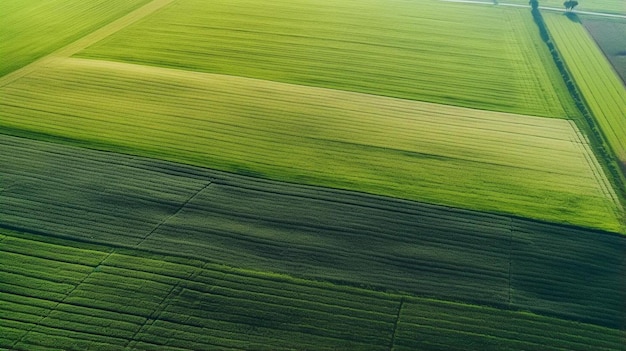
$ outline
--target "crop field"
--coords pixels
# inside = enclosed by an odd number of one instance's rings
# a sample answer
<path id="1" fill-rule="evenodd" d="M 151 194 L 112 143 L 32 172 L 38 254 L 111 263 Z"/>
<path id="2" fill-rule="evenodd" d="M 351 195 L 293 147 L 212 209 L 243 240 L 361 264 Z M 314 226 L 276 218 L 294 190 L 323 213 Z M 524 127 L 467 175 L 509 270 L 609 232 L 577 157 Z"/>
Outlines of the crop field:
<path id="1" fill-rule="evenodd" d="M 517 9 L 482 8 L 434 1 L 367 0 L 347 0 L 340 3 L 330 0 L 282 0 L 263 3 L 249 0 L 215 0 L 208 7 L 204 0 L 187 0 L 177 2 L 134 26 L 130 26 L 78 54 L 83 57 L 171 67 L 299 84 L 508 112 L 554 117 L 564 117 L 576 113 L 565 87 L 559 79 L 558 71 L 551 65 L 548 51 L 540 42 L 534 23 L 525 10 Z"/>
<path id="2" fill-rule="evenodd" d="M 605 54 L 624 83 L 626 85 L 626 19 L 601 19 L 591 16 L 583 16 L 582 23 Z"/>
<path id="3" fill-rule="evenodd" d="M 70 350 L 470 350 L 575 350 L 626 351 L 626 259 L 626 201 L 613 162 L 603 151 L 571 84 L 565 81 L 527 8 L 453 3 L 431 0 L 273 0 L 262 3 L 246 0 L 135 0 L 129 1 L 9 0 L 0 2 L 0 350 L 35 351 Z M 626 89 L 583 26 L 559 14 L 544 14 L 560 53 L 612 150 L 626 168 Z M 611 36 L 616 27 L 604 27 L 603 39 Z M 606 0 L 606 11 L 614 11 L 614 0 Z M 601 44 L 606 52 L 620 44 Z"/>
<path id="4" fill-rule="evenodd" d="M 199 261 L 178 259 L 179 263 L 167 262 L 167 258 L 138 252 L 120 253 L 107 248 L 85 249 L 9 236 L 3 238 L 0 271 L 3 281 L 0 307 L 3 317 L 0 324 L 7 332 L 0 341 L 0 346 L 29 351 L 54 349 L 75 350 L 96 349 L 121 350 L 126 347 L 144 350 L 172 350 L 220 348 L 229 349 L 283 349 L 297 347 L 336 348 L 357 348 L 365 350 L 380 350 L 388 348 L 399 306 L 399 298 L 360 289 L 336 287 L 329 284 L 309 282 L 283 276 L 230 269 Z"/>
<path id="5" fill-rule="evenodd" d="M 150 0 L 50 0 L 46 1 L 34 0 L 2 0 L 0 4 L 0 56 L 2 60 L 0 67 L 0 77 L 21 67 L 55 50 L 64 46 L 128 12 L 148 2 Z"/>
<path id="6" fill-rule="evenodd" d="M 606 139 L 609 146 L 615 154 L 623 169 L 626 170 L 626 88 L 613 69 L 607 59 L 581 24 L 570 20 L 566 16 L 553 14 L 546 14 L 544 18 L 554 39 L 555 43 L 593 115 Z"/>
<path id="7" fill-rule="evenodd" d="M 141 250 L 115 249 L 2 230 L 0 236 L 0 275 L 2 279 L 0 299 L 0 347 L 31 351 L 56 349 L 81 350 L 92 348 L 103 350 L 139 349 L 143 350 L 256 349 L 280 350 L 292 348 L 381 350 L 432 347 L 433 342 L 445 342 L 438 336 L 449 336 L 448 328 L 464 323 L 458 334 L 471 337 L 472 344 L 485 350 L 499 350 L 520 347 L 540 347 L 545 350 L 618 350 L 623 333 L 613 329 L 537 315 L 386 293 L 240 269 L 227 268 L 204 261 L 159 255 Z M 524 331 L 524 342 L 515 334 Z M 450 344 L 451 350 L 464 348 Z M 425 338 L 414 338 L 416 332 Z"/>
<path id="8" fill-rule="evenodd" d="M 402 309 L 396 330 L 393 350 L 398 351 L 425 350 L 510 350 L 514 349 L 533 350 L 623 350 L 624 333 L 616 331 L 607 335 L 604 328 L 589 328 L 583 331 L 574 331 L 566 324 L 562 324 L 553 319 L 547 319 L 532 314 L 508 311 L 436 301 L 415 301 L 408 299 Z M 541 328 L 543 332 L 534 332 Z"/>
<path id="9" fill-rule="evenodd" d="M 340 188 L 461 207 L 500 212 L 619 231 L 621 210 L 612 190 L 586 142 L 573 124 L 565 120 L 513 115 L 253 79 L 79 59 L 65 59 L 0 88 L 0 132 L 66 142 L 114 151 L 137 154 L 274 179 Z"/>
<path id="10" fill-rule="evenodd" d="M 524 220 L 342 191 L 295 185 L 227 174 L 188 166 L 10 137 L 1 137 L 3 149 L 8 152 L 0 157 L 6 186 L 0 194 L 2 225 L 6 228 L 117 247 L 146 250 L 265 272 L 276 272 L 318 281 L 331 281 L 339 284 L 500 307 L 510 307 L 616 328 L 623 323 L 624 315 L 616 306 L 626 297 L 620 282 L 625 266 L 621 258 L 626 242 L 622 236 Z M 29 163 L 23 161 L 29 153 Z"/>
<path id="11" fill-rule="evenodd" d="M 3 230 L 0 236 L 0 274 L 3 280 L 0 302 L 1 320 L 0 347 L 18 350 L 84 350 L 90 348 L 105 350 L 141 349 L 145 350 L 268 349 L 277 350 L 298 348 L 380 350 L 433 347 L 433 342 L 446 342 L 440 336 L 450 337 L 448 329 L 462 323 L 464 329 L 457 332 L 465 337 L 471 336 L 471 343 L 485 350 L 540 346 L 546 350 L 618 350 L 623 333 L 613 329 L 525 313 L 385 293 L 294 278 L 288 276 L 228 268 L 203 261 L 161 255 L 139 250 L 117 249 L 89 244 L 82 244 Z M 455 334 L 451 343 L 449 349 L 462 349 Z M 516 334 L 523 330 L 527 339 L 521 342 Z M 546 335 L 545 325 L 550 325 L 550 332 Z"/>

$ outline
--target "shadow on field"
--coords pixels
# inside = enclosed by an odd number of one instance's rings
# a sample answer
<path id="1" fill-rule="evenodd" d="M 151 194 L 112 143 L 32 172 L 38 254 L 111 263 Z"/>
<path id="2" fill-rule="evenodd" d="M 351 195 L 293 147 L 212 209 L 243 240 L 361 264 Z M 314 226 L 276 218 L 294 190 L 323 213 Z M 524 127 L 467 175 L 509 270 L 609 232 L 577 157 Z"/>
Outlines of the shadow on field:
<path id="1" fill-rule="evenodd" d="M 581 23 L 580 19 L 579 18 L 576 13 L 570 12 L 565 12 L 564 15 L 565 16 L 570 20 L 576 23 Z"/>

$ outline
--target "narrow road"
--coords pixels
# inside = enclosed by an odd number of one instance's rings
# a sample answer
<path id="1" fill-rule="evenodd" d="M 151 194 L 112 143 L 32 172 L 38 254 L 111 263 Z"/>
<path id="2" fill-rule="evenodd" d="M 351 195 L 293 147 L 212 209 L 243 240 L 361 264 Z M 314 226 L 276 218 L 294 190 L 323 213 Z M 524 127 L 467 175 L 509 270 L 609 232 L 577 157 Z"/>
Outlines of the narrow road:
<path id="1" fill-rule="evenodd" d="M 0 78 L 0 88 L 20 78 L 25 76 L 39 68 L 44 67 L 60 59 L 66 58 L 71 56 L 91 45 L 124 28 L 151 14 L 172 2 L 174 0 L 155 0 L 147 4 L 110 23 L 99 29 L 49 54 L 27 65 Z"/>
<path id="2" fill-rule="evenodd" d="M 492 1 L 466 0 L 439 0 L 445 2 L 463 3 L 478 4 L 482 4 L 498 6 L 504 6 L 515 7 L 530 8 L 530 6 L 528 5 L 515 4 L 505 3 L 498 2 L 497 4 Z M 619 18 L 626 19 L 626 15 L 612 14 L 596 12 L 584 11 L 573 10 L 570 12 L 577 14 L 590 15 L 606 17 Z M 539 6 L 539 9 L 553 11 L 562 12 L 566 12 L 566 10 L 562 8 L 558 8 L 550 7 Z"/>

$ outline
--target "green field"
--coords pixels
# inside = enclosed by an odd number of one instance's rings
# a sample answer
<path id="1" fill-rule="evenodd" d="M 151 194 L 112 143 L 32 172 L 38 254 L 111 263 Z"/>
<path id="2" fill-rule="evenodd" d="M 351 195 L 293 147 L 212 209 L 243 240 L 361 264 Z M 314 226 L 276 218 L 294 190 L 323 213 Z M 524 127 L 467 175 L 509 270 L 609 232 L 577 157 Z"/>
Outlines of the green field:
<path id="1" fill-rule="evenodd" d="M 431 0 L 273 0 L 262 3 L 245 0 L 136 0 L 130 1 L 10 0 L 0 3 L 0 350 L 36 351 L 69 350 L 171 351 L 196 350 L 498 350 L 626 351 L 626 259 L 626 218 L 623 180 L 606 148 L 612 148 L 626 171 L 626 89 L 581 23 L 560 15 L 545 13 L 549 35 L 528 8 L 454 3 Z M 609 57 L 619 57 L 619 41 L 609 39 L 619 27 L 591 27 Z M 588 0 L 578 9 L 614 11 L 619 2 Z M 550 34 L 559 52 L 548 48 Z M 591 112 L 586 111 L 575 85 Z"/>
<path id="2" fill-rule="evenodd" d="M 626 83 L 626 19 L 601 19 L 591 16 L 583 16 L 582 23 L 592 36 L 595 41 L 607 57 L 613 66 L 615 70 L 621 77 L 625 85 Z"/>
<path id="3" fill-rule="evenodd" d="M 108 247 L 56 240 L 45 237 L 2 231 L 0 235 L 0 275 L 3 283 L 0 287 L 0 347 L 18 350 L 160 350 L 236 349 L 277 350 L 305 349 L 326 350 L 344 349 L 375 350 L 433 349 L 462 350 L 472 345 L 483 350 L 534 348 L 545 350 L 619 350 L 624 333 L 613 329 L 532 314 L 379 292 L 247 270 L 229 268 L 204 261 L 160 255 L 141 250 L 113 249 Z"/>
<path id="4" fill-rule="evenodd" d="M 477 108 L 551 117 L 564 117 L 577 113 L 551 61 L 548 51 L 540 42 L 535 26 L 526 10 L 516 9 L 486 8 L 430 1 L 369 0 L 323 1 L 316 0 L 274 1 L 262 4 L 248 0 L 214 0 L 209 7 L 203 0 L 186 0 L 177 2 L 156 14 L 86 49 L 79 56 L 84 57 L 162 66 L 263 79 Z"/>
<path id="5" fill-rule="evenodd" d="M 279 275 L 232 269 L 201 261 L 168 257 L 137 251 L 112 250 L 105 247 L 82 247 L 71 242 L 51 243 L 34 239 L 15 237 L 5 232 L 0 254 L 0 275 L 3 281 L 0 298 L 0 310 L 2 314 L 0 346 L 20 350 L 117 350 L 130 349 L 149 350 L 250 349 L 289 349 L 295 346 L 319 349 L 341 348 L 371 350 L 381 350 L 388 348 L 399 305 L 399 297 L 369 291 L 301 280 Z"/>
<path id="6" fill-rule="evenodd" d="M 564 120 L 512 115 L 252 79 L 89 60 L 66 59 L 0 88 L 0 132 L 67 142 L 113 151 L 137 154 L 279 180 L 355 190 L 396 197 L 525 216 L 617 231 L 621 230 L 619 205 L 601 169 L 575 126 Z"/>
<path id="7" fill-rule="evenodd" d="M 570 20 L 566 16 L 548 13 L 544 17 L 554 41 L 581 93 L 596 121 L 609 146 L 621 164 L 622 169 L 626 172 L 626 88 L 613 69 L 607 59 L 581 24 Z"/>
<path id="8" fill-rule="evenodd" d="M 621 273 L 625 268 L 621 257 L 626 241 L 622 236 L 507 217 L 348 192 L 262 180 L 160 161 L 100 152 L 17 138 L 2 136 L 0 145 L 7 153 L 0 156 L 6 187 L 0 195 L 0 215 L 6 228 L 125 248 L 137 248 L 168 255 L 176 255 L 259 271 L 276 272 L 313 280 L 330 281 L 340 284 L 485 305 L 518 309 L 617 328 L 623 323 L 624 314 L 616 307 L 625 297 L 620 285 Z"/>
<path id="9" fill-rule="evenodd" d="M 148 2 L 148 0 L 52 0 L 45 1 L 36 0 L 3 0 L 0 4 L 0 56 L 2 64 L 0 66 L 0 77 L 30 63 L 35 60 L 78 39 L 130 11 Z"/>

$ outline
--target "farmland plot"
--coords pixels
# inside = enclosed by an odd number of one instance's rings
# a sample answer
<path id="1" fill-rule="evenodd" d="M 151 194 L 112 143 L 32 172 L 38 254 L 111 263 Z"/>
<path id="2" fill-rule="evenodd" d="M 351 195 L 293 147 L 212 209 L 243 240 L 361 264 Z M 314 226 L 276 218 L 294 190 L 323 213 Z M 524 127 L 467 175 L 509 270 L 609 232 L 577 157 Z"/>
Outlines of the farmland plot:
<path id="1" fill-rule="evenodd" d="M 565 121 L 476 110 L 245 78 L 82 59 L 66 59 L 0 88 L 0 132 L 170 160 L 274 179 L 360 191 L 401 198 L 576 224 L 620 232 L 621 212 L 613 191 L 585 141 L 574 126 Z"/>
<path id="2" fill-rule="evenodd" d="M 394 350 L 400 351 L 423 350 L 439 350 L 444 351 L 461 350 L 513 350 L 517 349 L 528 350 L 589 350 L 590 345 L 593 350 L 624 350 L 623 340 L 624 331 L 613 330 L 607 333 L 607 329 L 600 327 L 592 327 L 574 331 L 561 321 L 531 314 L 451 303 L 443 303 L 439 301 L 420 301 L 414 304 L 412 299 L 407 299 L 403 306 L 396 330 Z"/>
<path id="3" fill-rule="evenodd" d="M 0 309 L 2 313 L 0 346 L 20 350 L 60 349 L 71 350 L 99 349 L 118 350 L 127 348 L 144 350 L 153 349 L 198 349 L 217 348 L 292 349 L 295 345 L 322 349 L 339 348 L 357 348 L 366 350 L 382 350 L 388 346 L 399 305 L 398 299 L 384 294 L 293 279 L 283 276 L 234 270 L 197 261 L 179 259 L 182 263 L 167 262 L 163 257 L 150 258 L 127 253 L 86 250 L 70 247 L 73 243 L 53 244 L 9 236 L 0 248 L 0 274 L 3 279 L 0 285 Z M 61 277 L 54 272 L 66 272 Z"/>
<path id="4" fill-rule="evenodd" d="M 460 339 L 477 348 L 488 350 L 541 348 L 547 350 L 618 350 L 623 333 L 617 330 L 526 313 L 390 294 L 299 279 L 288 276 L 230 268 L 201 261 L 160 255 L 140 250 L 111 249 L 104 246 L 85 244 L 2 230 L 3 244 L 0 248 L 0 292 L 1 334 L 0 347 L 18 350 L 83 350 L 93 348 L 105 350 L 129 350 L 267 349 L 278 350 L 298 348 L 380 350 L 425 348 L 434 349 L 444 341 L 453 350 Z"/>
<path id="5" fill-rule="evenodd" d="M 609 146 L 615 154 L 623 169 L 626 170 L 626 88 L 611 66 L 607 59 L 581 24 L 569 20 L 566 16 L 548 13 L 544 17 L 554 41 L 581 93 L 596 121 Z"/>
<path id="6" fill-rule="evenodd" d="M 477 108 L 551 117 L 575 116 L 575 109 L 545 47 L 541 45 L 534 23 L 525 10 L 513 8 L 483 8 L 431 1 L 414 1 L 382 0 L 356 1 L 282 0 L 261 3 L 249 0 L 225 1 L 181 0 L 156 14 L 86 49 L 78 56 L 248 77 Z"/>
<path id="7" fill-rule="evenodd" d="M 150 0 L 92 0 L 88 1 L 80 0 L 3 0 L 0 5 L 0 76 L 7 74 L 87 34 L 101 26 L 148 2 Z"/>
<path id="8" fill-rule="evenodd" d="M 581 18 L 583 24 L 598 45 L 602 50 L 613 66 L 615 70 L 620 76 L 625 85 L 626 83 L 626 19 L 613 19 L 599 18 L 592 16 L 585 16 Z"/>
<path id="9" fill-rule="evenodd" d="M 625 316 L 619 306 L 626 297 L 621 284 L 625 267 L 622 258 L 626 243 L 623 236 L 493 215 L 342 191 L 260 180 L 159 161 L 87 150 L 4 136 L 1 187 L 6 189 L 0 194 L 2 227 L 85 242 L 94 242 L 117 248 L 138 248 L 166 255 L 174 255 L 265 272 L 277 272 L 319 281 L 331 281 L 338 284 L 501 307 L 508 307 L 616 328 L 623 323 Z M 149 193 L 141 186 L 131 186 L 143 178 L 163 184 L 164 191 L 171 184 L 211 184 L 187 193 L 188 199 L 177 203 L 179 210 L 155 212 L 165 200 L 160 192 Z M 153 224 L 126 228 L 108 218 L 125 212 L 134 215 L 139 224 L 145 215 Z M 29 150 L 40 150 L 29 158 L 24 162 Z M 86 181 L 72 186 L 75 176 Z M 49 166 L 61 164 L 65 171 Z M 106 198 L 102 198 L 102 189 L 108 189 Z M 48 194 L 63 194 L 54 200 Z M 83 224 L 89 218 L 92 227 Z"/>
<path id="10" fill-rule="evenodd" d="M 168 173 L 161 169 L 157 170 L 131 164 L 130 160 L 104 154 L 100 155 L 86 154 L 77 159 L 74 155 L 75 149 L 66 150 L 57 148 L 48 149 L 35 145 L 24 147 L 28 142 L 16 138 L 8 139 L 2 136 L 0 163 L 5 167 L 0 174 L 0 190 L 3 200 L 0 204 L 2 215 L 0 223 L 44 230 L 72 236 L 82 236 L 87 239 L 96 235 L 99 241 L 122 241 L 131 245 L 138 243 L 166 217 L 174 214 L 187 199 L 208 184 L 208 179 L 190 174 Z M 23 213 L 33 213 L 29 219 L 25 218 Z"/>
<path id="11" fill-rule="evenodd" d="M 626 316 L 624 312 L 613 314 L 609 311 L 615 308 L 621 310 L 626 297 L 624 290 L 626 266 L 626 240 L 612 236 L 592 235 L 588 232 L 577 228 L 553 226 L 513 219 L 512 226 L 513 234 L 511 244 L 511 287 L 516 292 L 511 295 L 511 303 L 518 306 L 532 305 L 537 310 L 575 320 L 599 321 L 604 320 L 606 324 L 624 329 L 626 325 Z M 615 296 L 607 296 L 609 285 L 621 291 L 618 295 L 622 302 L 611 308 L 616 303 Z M 545 257 L 550 256 L 550 269 L 546 269 Z M 564 311 L 563 305 L 578 306 Z M 606 319 L 607 312 L 614 317 Z M 589 250 L 589 245 L 593 245 L 594 249 Z M 547 281 L 550 287 L 546 286 Z"/>

